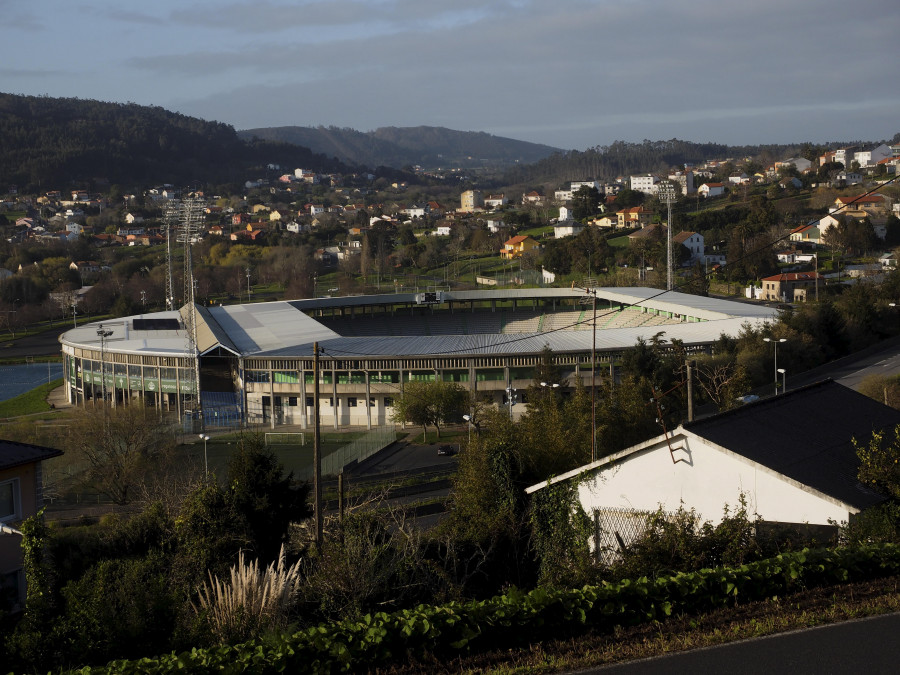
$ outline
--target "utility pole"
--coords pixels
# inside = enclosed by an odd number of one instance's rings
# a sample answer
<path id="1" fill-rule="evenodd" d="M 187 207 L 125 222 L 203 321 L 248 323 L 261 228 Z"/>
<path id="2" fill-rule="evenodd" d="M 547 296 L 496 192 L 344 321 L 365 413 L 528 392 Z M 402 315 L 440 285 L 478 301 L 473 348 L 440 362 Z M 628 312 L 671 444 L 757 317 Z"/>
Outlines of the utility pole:
<path id="1" fill-rule="evenodd" d="M 591 287 L 586 283 L 584 287 L 576 287 L 573 282 L 573 287 L 583 291 L 591 297 L 592 301 L 592 339 L 591 364 L 591 462 L 596 461 L 596 315 L 597 289 Z"/>
<path id="2" fill-rule="evenodd" d="M 313 361 L 314 381 L 313 391 L 314 397 L 313 405 L 314 411 L 314 506 L 316 546 L 321 549 L 323 538 L 322 488 L 321 483 L 321 453 L 319 387 L 319 349 L 318 342 L 314 342 L 314 357 Z"/>

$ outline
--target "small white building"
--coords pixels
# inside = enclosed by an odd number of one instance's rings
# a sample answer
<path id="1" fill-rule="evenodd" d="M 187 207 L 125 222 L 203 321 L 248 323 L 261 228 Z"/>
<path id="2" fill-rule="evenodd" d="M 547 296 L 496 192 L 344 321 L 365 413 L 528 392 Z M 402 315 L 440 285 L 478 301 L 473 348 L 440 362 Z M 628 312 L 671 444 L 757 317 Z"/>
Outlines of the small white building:
<path id="1" fill-rule="evenodd" d="M 562 221 L 561 219 L 554 227 L 554 237 L 558 239 L 579 234 L 584 229 L 584 225 L 578 221 L 568 220 Z"/>
<path id="2" fill-rule="evenodd" d="M 529 494 L 561 481 L 574 481 L 581 506 L 595 524 L 594 542 L 607 551 L 617 549 L 616 530 L 606 525 L 612 521 L 638 521 L 660 508 L 671 513 L 681 507 L 695 509 L 702 521 L 720 522 L 726 504 L 736 508 L 743 494 L 749 514 L 757 514 L 766 522 L 804 526 L 845 522 L 864 509 L 885 499 L 856 480 L 859 461 L 851 439 L 867 442 L 874 430 L 892 429 L 900 423 L 900 412 L 828 379 L 781 395 L 749 403 L 736 409 L 682 425 L 672 431 L 526 489 Z M 640 533 L 639 527 L 629 538 L 633 541 Z"/>
<path id="3" fill-rule="evenodd" d="M 723 195 L 725 190 L 723 183 L 703 183 L 698 189 L 698 193 L 704 198 L 709 198 Z"/>

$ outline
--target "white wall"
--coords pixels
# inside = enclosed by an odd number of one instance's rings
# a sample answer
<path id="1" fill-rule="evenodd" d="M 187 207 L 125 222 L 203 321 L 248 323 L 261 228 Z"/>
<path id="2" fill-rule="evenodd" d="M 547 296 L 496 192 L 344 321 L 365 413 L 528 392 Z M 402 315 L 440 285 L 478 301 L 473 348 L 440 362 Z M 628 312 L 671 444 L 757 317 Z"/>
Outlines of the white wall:
<path id="1" fill-rule="evenodd" d="M 722 519 L 724 505 L 736 506 L 741 492 L 747 496 L 749 512 L 759 514 L 764 520 L 795 523 L 828 524 L 829 519 L 845 522 L 855 509 L 814 493 L 810 490 L 738 455 L 712 447 L 693 435 L 678 435 L 671 440 L 676 459 L 687 460 L 673 463 L 665 440 L 603 467 L 597 474 L 581 483 L 578 490 L 581 503 L 588 515 L 595 508 L 616 508 L 654 511 L 661 503 L 667 511 L 676 511 L 682 502 L 686 508 L 695 508 L 702 519 L 717 523 Z"/>

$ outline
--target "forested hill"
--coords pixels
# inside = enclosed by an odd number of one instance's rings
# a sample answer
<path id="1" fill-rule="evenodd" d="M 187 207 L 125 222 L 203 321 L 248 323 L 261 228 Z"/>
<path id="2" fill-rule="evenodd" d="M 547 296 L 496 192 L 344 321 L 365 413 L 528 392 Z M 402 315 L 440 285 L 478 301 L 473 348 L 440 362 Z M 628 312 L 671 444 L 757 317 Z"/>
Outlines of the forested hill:
<path id="1" fill-rule="evenodd" d="M 26 190 L 34 191 L 91 182 L 99 179 L 122 185 L 143 184 L 150 182 L 184 184 L 197 180 L 205 184 L 220 182 L 244 182 L 251 169 L 273 163 L 292 169 L 300 167 L 321 171 L 348 171 L 342 163 L 293 144 L 241 140 L 232 126 L 173 113 L 162 108 L 67 98 L 32 97 L 0 93 L 0 191 L 13 183 Z"/>
<path id="2" fill-rule="evenodd" d="M 403 127 L 386 127 L 364 132 L 348 128 L 289 126 L 243 130 L 237 134 L 244 139 L 257 138 L 298 144 L 351 163 L 373 166 L 383 165 L 398 168 L 417 165 L 427 168 L 445 167 L 479 168 L 493 168 L 522 163 L 533 163 L 560 150 L 549 146 L 491 135 L 483 132 L 466 132 L 431 126 Z"/>
<path id="3" fill-rule="evenodd" d="M 640 143 L 617 141 L 607 146 L 600 146 L 583 151 L 557 153 L 531 165 L 509 169 L 503 181 L 510 184 L 522 183 L 561 182 L 594 178 L 611 181 L 617 177 L 649 172 L 663 172 L 686 163 L 700 164 L 709 159 L 723 160 L 729 158 L 740 160 L 746 157 L 753 157 L 763 164 L 801 154 L 813 160 L 825 147 L 808 144 L 749 146 L 731 146 L 714 143 L 696 143 L 674 139 L 663 141 L 644 141 Z"/>

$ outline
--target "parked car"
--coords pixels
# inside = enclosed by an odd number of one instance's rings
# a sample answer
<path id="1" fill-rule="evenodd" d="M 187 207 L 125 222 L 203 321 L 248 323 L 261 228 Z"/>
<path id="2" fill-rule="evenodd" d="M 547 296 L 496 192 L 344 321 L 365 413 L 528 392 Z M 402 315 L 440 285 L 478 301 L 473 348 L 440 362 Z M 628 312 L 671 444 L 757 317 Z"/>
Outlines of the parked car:
<path id="1" fill-rule="evenodd" d="M 444 444 L 439 446 L 437 455 L 442 456 L 451 456 L 457 453 L 451 444 Z"/>

